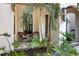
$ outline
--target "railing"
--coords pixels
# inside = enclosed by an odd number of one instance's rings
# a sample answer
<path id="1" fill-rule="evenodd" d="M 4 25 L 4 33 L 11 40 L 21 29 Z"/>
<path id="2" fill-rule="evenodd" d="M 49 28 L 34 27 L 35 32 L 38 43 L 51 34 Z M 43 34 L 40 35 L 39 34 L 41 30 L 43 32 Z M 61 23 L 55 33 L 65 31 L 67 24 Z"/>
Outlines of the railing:
<path id="1" fill-rule="evenodd" d="M 10 43 L 8 39 L 9 36 L 10 38 L 10 34 L 6 33 L 2 33 L 4 34 L 0 34 L 0 36 L 2 36 L 6 37 L 7 42 L 9 46 L 10 52 L 11 50 L 11 48 Z"/>

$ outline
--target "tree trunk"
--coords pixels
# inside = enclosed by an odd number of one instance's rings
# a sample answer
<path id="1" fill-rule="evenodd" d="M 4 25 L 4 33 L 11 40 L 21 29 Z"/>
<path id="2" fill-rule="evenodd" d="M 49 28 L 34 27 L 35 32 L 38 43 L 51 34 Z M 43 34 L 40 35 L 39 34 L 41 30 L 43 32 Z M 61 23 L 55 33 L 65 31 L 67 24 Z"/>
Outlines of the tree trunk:
<path id="1" fill-rule="evenodd" d="M 42 7 L 40 5 L 40 20 L 39 29 L 40 37 L 40 41 L 42 41 L 43 37 L 42 33 L 41 22 L 41 15 Z"/>

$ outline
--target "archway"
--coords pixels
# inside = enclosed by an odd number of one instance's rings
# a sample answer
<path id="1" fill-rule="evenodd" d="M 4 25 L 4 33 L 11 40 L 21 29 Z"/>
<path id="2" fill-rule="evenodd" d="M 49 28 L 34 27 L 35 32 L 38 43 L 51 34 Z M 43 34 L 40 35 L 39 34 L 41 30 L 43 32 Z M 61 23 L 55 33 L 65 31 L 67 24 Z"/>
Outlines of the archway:
<path id="1" fill-rule="evenodd" d="M 72 6 L 67 7 L 66 12 L 67 12 L 66 14 L 68 18 L 69 18 L 70 20 L 69 20 L 72 24 L 70 24 L 70 31 L 75 31 L 75 41 L 79 41 L 79 11 L 77 10 L 78 9 Z M 73 25 L 72 25 L 73 24 Z"/>

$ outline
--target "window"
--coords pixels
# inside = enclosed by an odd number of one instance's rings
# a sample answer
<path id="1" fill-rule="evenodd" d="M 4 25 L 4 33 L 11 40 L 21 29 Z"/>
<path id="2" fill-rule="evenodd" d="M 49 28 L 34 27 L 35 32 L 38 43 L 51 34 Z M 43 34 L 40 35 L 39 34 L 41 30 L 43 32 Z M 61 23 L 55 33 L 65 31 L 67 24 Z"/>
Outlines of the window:
<path id="1" fill-rule="evenodd" d="M 28 29 L 27 30 L 27 34 L 32 34 L 33 26 L 33 21 L 32 20 L 34 19 L 29 19 Z M 32 15 L 31 16 L 32 18 Z"/>

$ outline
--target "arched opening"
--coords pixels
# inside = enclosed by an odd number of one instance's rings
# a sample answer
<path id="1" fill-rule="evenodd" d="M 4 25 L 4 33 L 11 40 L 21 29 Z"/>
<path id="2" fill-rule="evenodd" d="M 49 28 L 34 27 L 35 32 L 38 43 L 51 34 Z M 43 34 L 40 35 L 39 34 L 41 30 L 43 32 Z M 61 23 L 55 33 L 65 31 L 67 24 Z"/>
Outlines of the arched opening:
<path id="1" fill-rule="evenodd" d="M 66 10 L 67 14 L 66 12 L 67 20 L 68 20 L 67 23 L 67 31 L 70 32 L 74 33 L 75 35 L 75 41 L 79 41 L 79 12 L 75 7 L 71 6 L 69 6 L 69 8 L 68 6 Z"/>
<path id="2" fill-rule="evenodd" d="M 65 16 L 67 16 L 67 21 L 66 19 L 67 25 L 67 32 L 71 32 L 75 34 L 75 14 L 73 13 L 69 13 Z"/>

